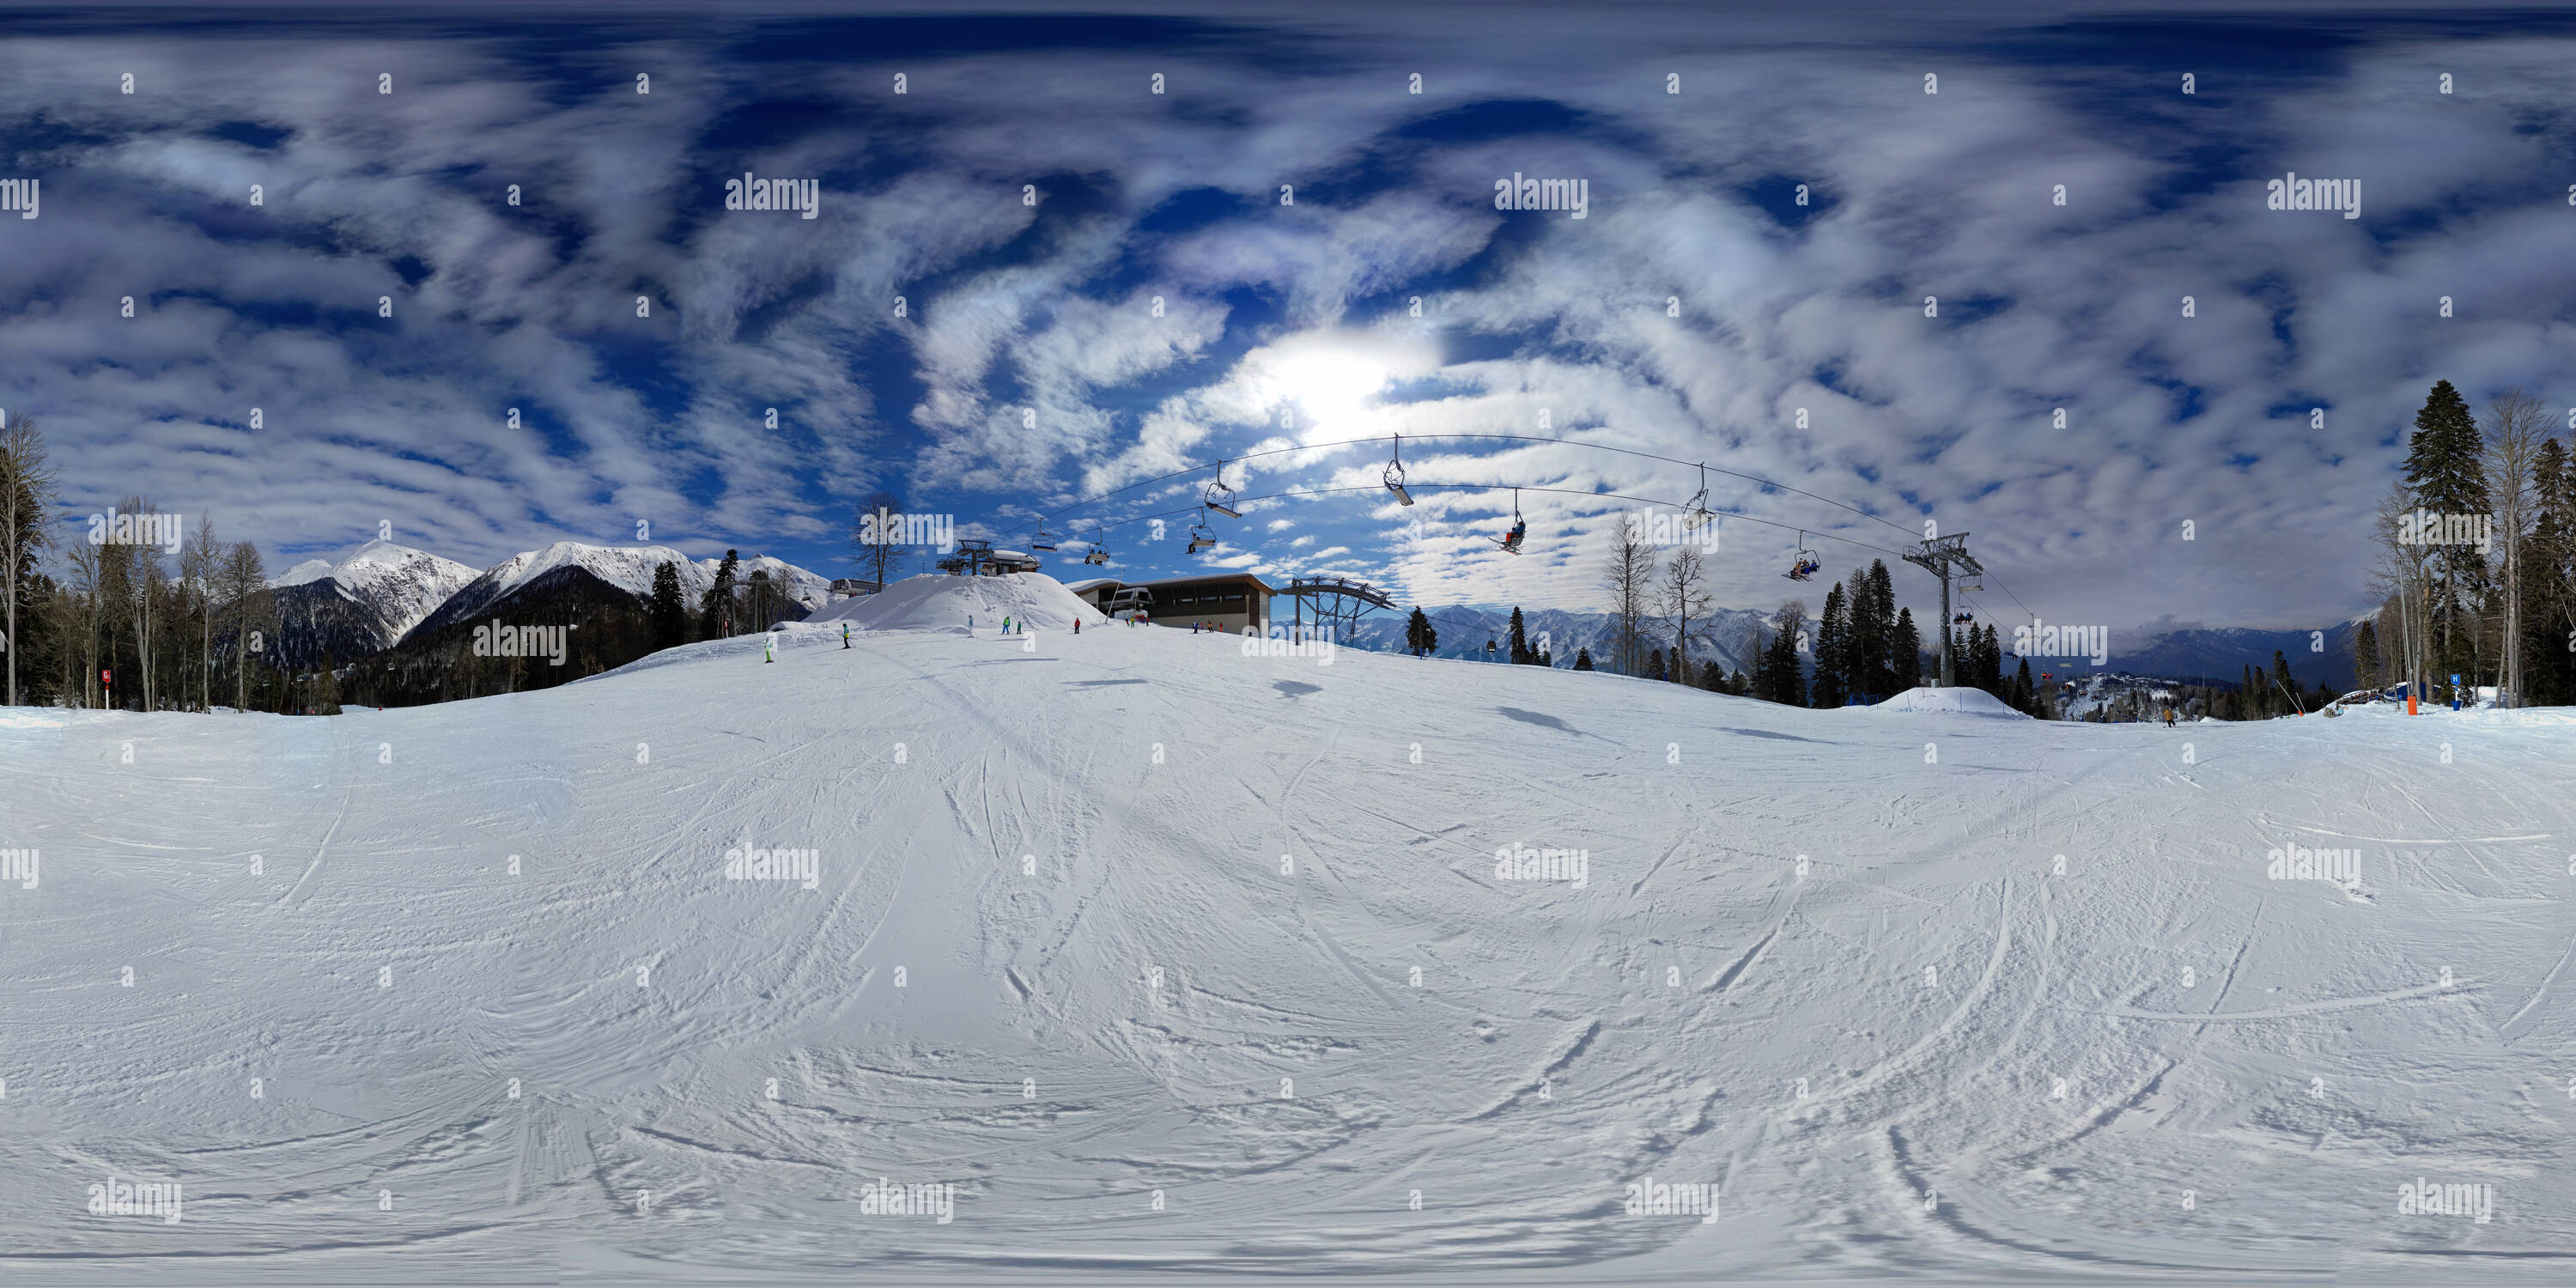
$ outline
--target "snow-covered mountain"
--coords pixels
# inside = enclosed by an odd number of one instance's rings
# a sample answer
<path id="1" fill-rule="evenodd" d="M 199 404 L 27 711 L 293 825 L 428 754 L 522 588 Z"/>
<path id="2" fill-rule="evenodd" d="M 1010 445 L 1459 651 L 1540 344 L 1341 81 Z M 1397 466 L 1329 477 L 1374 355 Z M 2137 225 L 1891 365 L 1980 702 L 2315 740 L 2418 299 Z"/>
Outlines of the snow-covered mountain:
<path id="1" fill-rule="evenodd" d="M 277 634 L 283 659 L 294 666 L 316 662 L 326 655 L 340 661 L 373 655 L 393 645 L 477 576 L 472 567 L 387 540 L 372 540 L 335 562 L 318 558 L 302 562 L 270 582 L 277 610 Z"/>
<path id="2" fill-rule="evenodd" d="M 2306 685 L 2324 684 L 2338 689 L 2351 688 L 2355 639 L 2360 625 L 2371 618 L 2366 616 L 2314 630 L 2231 627 L 2210 628 L 2195 622 L 2176 622 L 2169 618 L 2142 625 L 2129 632 L 2112 631 L 2108 668 L 2140 675 L 2185 679 L 2204 678 L 2233 686 L 2247 667 L 2269 671 L 2275 650 L 2282 654 L 2294 678 Z M 1998 623 L 2009 646 L 2011 622 Z"/>
<path id="3" fill-rule="evenodd" d="M 479 616 L 510 613 L 530 600 L 557 593 L 576 583 L 622 592 L 640 605 L 651 598 L 657 567 L 666 562 L 674 564 L 685 604 L 693 613 L 715 579 L 722 562 L 718 557 L 695 560 L 669 546 L 603 546 L 567 541 L 512 556 L 475 577 L 417 624 L 413 635 L 426 635 Z M 829 601 L 829 580 L 768 555 L 739 559 L 735 581 L 747 586 L 755 571 L 765 571 L 781 593 L 808 614 Z"/>

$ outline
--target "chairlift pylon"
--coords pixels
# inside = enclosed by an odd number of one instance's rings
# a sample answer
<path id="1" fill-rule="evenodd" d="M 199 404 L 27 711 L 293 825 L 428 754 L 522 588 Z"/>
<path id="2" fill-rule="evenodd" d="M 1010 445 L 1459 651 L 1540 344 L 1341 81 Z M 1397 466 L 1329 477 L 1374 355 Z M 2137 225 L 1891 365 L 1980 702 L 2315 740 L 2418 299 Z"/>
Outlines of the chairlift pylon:
<path id="1" fill-rule="evenodd" d="M 1398 500 L 1401 505 L 1410 506 L 1414 504 L 1406 484 L 1406 477 L 1400 462 L 1400 435 L 1395 435 L 1393 456 L 1383 475 L 1384 485 Z"/>
<path id="2" fill-rule="evenodd" d="M 1803 582 L 1809 580 L 1821 567 L 1820 561 L 1814 552 L 1805 546 L 1805 533 L 1799 530 L 1799 549 L 1793 561 L 1793 568 L 1783 575 L 1791 579 Z"/>
<path id="3" fill-rule="evenodd" d="M 1216 466 L 1216 473 L 1203 497 L 1203 507 L 1223 514 L 1231 518 L 1241 518 L 1240 511 L 1227 501 L 1236 491 L 1223 481 L 1224 461 L 1220 460 Z"/>

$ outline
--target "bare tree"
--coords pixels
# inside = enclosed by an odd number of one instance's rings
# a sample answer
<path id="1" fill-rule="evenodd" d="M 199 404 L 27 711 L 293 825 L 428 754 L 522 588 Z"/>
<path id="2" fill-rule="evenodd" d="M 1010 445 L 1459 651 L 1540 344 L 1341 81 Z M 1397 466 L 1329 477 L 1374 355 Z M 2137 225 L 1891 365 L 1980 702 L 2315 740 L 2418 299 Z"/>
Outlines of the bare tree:
<path id="1" fill-rule="evenodd" d="M 852 561 L 864 578 L 874 582 L 882 589 L 898 566 L 901 554 L 902 502 L 890 492 L 880 490 L 871 493 L 858 504 L 850 538 L 857 552 Z"/>
<path id="2" fill-rule="evenodd" d="M 2387 597 L 2382 615 L 2385 620 L 2390 607 L 2396 609 L 2394 639 L 2389 638 L 2384 619 L 2382 649 L 2395 648 L 2394 656 L 2411 695 L 2421 696 L 2433 645 L 2428 627 L 2434 588 L 2428 560 L 2430 547 L 2420 541 L 2404 541 L 2404 523 L 2413 501 L 2403 483 L 2393 485 L 2374 515 L 2375 534 L 2383 548 L 2380 562 L 2372 573 L 2372 585 Z"/>
<path id="3" fill-rule="evenodd" d="M 65 622 L 67 639 L 73 629 L 78 632 L 83 670 L 77 686 L 83 708 L 94 706 L 99 637 L 104 615 L 107 573 L 103 556 L 105 548 L 78 541 L 68 544 L 70 621 Z M 65 650 L 67 657 L 74 652 L 67 643 Z"/>
<path id="4" fill-rule="evenodd" d="M 201 514 L 199 523 L 182 556 L 180 571 L 180 594 L 183 611 L 195 620 L 199 645 L 195 670 L 200 681 L 199 710 L 210 712 L 216 584 L 224 549 L 217 543 L 211 514 Z"/>
<path id="5" fill-rule="evenodd" d="M 0 602 L 5 602 L 5 625 L 0 625 L 0 652 L 6 655 L 6 702 L 14 706 L 18 701 L 17 669 L 20 652 L 19 605 L 38 553 L 50 540 L 44 513 L 53 500 L 53 475 L 46 461 L 41 431 L 35 419 L 23 413 L 0 429 Z"/>
<path id="6" fill-rule="evenodd" d="M 235 543 L 226 551 L 218 578 L 231 637 L 236 667 L 236 709 L 246 709 L 247 664 L 254 651 L 250 636 L 268 625 L 274 602 L 267 583 L 261 557 L 254 543 L 244 541 Z"/>
<path id="7" fill-rule="evenodd" d="M 1690 684 L 1687 642 L 1691 621 L 1710 610 L 1712 599 L 1705 587 L 1705 563 L 1696 545 L 1684 543 L 1665 566 L 1659 589 L 1658 606 L 1664 616 L 1671 620 L 1675 636 L 1671 677 L 1676 683 Z"/>
<path id="8" fill-rule="evenodd" d="M 159 548 L 147 541 L 121 545 L 111 541 L 105 548 L 118 554 L 118 565 L 124 573 L 125 608 L 134 637 L 144 712 L 156 710 L 156 686 L 155 645 L 162 601 L 166 598 Z M 137 516 L 157 513 L 145 499 L 131 495 L 118 502 L 119 511 Z"/>
<path id="9" fill-rule="evenodd" d="M 2553 422 L 2539 400 L 2515 386 L 2492 398 L 2484 427 L 2482 461 L 2503 556 L 2502 583 L 2503 614 L 2499 677 L 2501 705 L 2519 707 L 2526 697 L 2521 655 L 2522 615 L 2522 547 L 2535 515 L 2534 468 L 2541 443 Z"/>
<path id="10" fill-rule="evenodd" d="M 1636 526 L 1622 522 L 1604 571 L 1604 585 L 1611 595 L 1610 611 L 1619 672 L 1635 676 L 1643 671 L 1643 625 L 1657 571 L 1657 557 L 1641 542 Z"/>

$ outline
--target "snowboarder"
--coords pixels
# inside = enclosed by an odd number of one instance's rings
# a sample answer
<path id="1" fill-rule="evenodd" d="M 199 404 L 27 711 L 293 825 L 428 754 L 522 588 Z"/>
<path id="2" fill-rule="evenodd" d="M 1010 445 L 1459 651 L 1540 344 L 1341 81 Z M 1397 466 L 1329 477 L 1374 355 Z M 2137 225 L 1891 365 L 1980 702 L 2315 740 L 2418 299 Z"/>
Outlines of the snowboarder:
<path id="1" fill-rule="evenodd" d="M 849 627 L 846 621 L 843 626 L 844 647 L 846 651 L 851 647 L 850 640 Z"/>

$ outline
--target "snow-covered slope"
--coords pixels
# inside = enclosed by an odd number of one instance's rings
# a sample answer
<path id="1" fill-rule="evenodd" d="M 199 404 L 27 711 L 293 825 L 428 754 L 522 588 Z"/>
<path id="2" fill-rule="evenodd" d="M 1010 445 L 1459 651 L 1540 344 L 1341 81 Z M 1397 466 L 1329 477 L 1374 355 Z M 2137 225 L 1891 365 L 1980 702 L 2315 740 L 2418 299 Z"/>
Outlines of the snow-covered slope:
<path id="1" fill-rule="evenodd" d="M 926 630 L 793 629 L 772 665 L 756 636 L 685 646 L 638 667 L 535 693 L 328 719 L 19 711 L 0 728 L 0 847 L 40 849 L 41 882 L 0 884 L 0 1209 L 18 1214 L 0 1258 L 37 1277 L 136 1280 L 651 1279 L 1122 1282 L 1183 1273 L 1444 1274 L 1463 1280 L 2157 1280 L 2556 1281 L 2576 1240 L 2576 1101 L 2565 1095 L 2576 1022 L 2565 853 L 2576 830 L 2576 715 L 2536 710 L 2160 728 L 1802 710 L 1616 676 L 1371 655 L 1248 657 L 1235 638 L 1124 626 L 963 637 L 925 600 Z M 107 1177 L 185 1183 L 184 1222 L 89 1214 L 84 1196 Z M 2398 1214 L 2400 1185 L 2489 1185 L 2493 1218 Z M 2350 850 L 2359 882 L 2269 877 L 2269 850 Z M 1719 1215 L 1629 1213 L 1629 1185 L 1712 1185 Z M 955 1186 L 950 1220 L 875 1212 L 878 1181 Z"/>
<path id="2" fill-rule="evenodd" d="M 843 600 L 806 619 L 806 625 L 848 622 L 861 629 L 966 631 L 970 618 L 977 631 L 997 632 L 1005 616 L 1038 630 L 1070 630 L 1077 619 L 1087 628 L 1104 623 L 1106 616 L 1053 578 L 1043 574 L 1031 573 L 996 577 L 961 578 L 928 574 L 897 582 L 880 593 Z"/>

